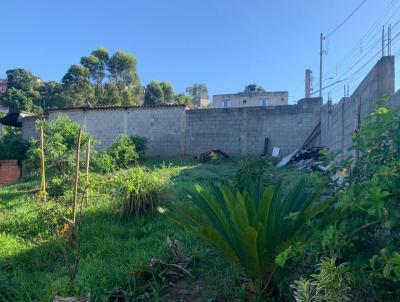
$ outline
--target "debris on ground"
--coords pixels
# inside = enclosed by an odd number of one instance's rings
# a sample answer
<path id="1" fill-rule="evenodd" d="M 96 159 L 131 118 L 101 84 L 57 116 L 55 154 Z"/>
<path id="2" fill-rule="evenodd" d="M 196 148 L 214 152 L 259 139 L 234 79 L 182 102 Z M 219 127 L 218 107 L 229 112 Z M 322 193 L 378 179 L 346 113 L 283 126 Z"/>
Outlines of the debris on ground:
<path id="1" fill-rule="evenodd" d="M 347 169 L 339 169 L 341 170 L 337 170 L 336 173 L 331 176 L 331 180 L 339 185 L 341 185 L 342 184 L 344 180 L 348 175 L 349 174 Z"/>
<path id="2" fill-rule="evenodd" d="M 225 159 L 230 157 L 224 152 L 219 149 L 212 149 L 212 150 L 200 154 L 196 157 L 198 161 L 202 162 L 203 163 L 207 162 L 211 160 L 220 159 Z"/>
<path id="3" fill-rule="evenodd" d="M 330 169 L 330 165 L 324 165 L 321 160 L 323 147 L 312 147 L 310 148 L 302 149 L 298 149 L 293 152 L 282 159 L 277 165 L 278 168 L 294 162 L 298 170 L 307 171 L 320 171 L 326 173 L 328 173 Z"/>
<path id="4" fill-rule="evenodd" d="M 273 147 L 271 156 L 275 158 L 278 158 L 280 153 L 280 148 L 276 147 Z"/>
<path id="5" fill-rule="evenodd" d="M 137 266 L 131 274 L 133 276 L 135 284 L 140 284 L 140 291 L 136 292 L 131 290 L 127 290 L 120 288 L 113 292 L 109 297 L 107 302 L 122 302 L 134 300 L 135 301 L 153 301 L 154 287 L 157 287 L 160 293 L 165 294 L 180 291 L 182 283 L 185 279 L 184 278 L 188 276 L 194 278 L 190 271 L 195 260 L 195 254 L 185 254 L 182 244 L 179 240 L 167 238 L 168 257 L 164 260 L 159 258 L 152 258 L 146 266 Z M 188 289 L 182 289 L 183 292 Z"/>

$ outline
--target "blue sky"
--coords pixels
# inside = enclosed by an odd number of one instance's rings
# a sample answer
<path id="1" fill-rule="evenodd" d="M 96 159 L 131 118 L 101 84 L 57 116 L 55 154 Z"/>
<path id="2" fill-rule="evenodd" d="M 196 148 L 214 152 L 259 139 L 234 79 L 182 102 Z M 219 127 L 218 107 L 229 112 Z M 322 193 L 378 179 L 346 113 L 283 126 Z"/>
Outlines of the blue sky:
<path id="1" fill-rule="evenodd" d="M 291 103 L 304 95 L 304 69 L 311 68 L 314 73 L 314 87 L 318 90 L 319 42 L 319 32 L 329 33 L 360 4 L 362 0 L 273 0 L 144 0 L 140 1 L 66 0 L 8 0 L 1 3 L 0 34 L 1 39 L 0 56 L 0 77 L 4 77 L 6 69 L 19 67 L 26 68 L 45 80 L 60 80 L 71 64 L 79 63 L 80 57 L 99 47 L 105 47 L 111 51 L 122 50 L 134 54 L 138 61 L 138 72 L 143 85 L 153 80 L 166 80 L 172 83 L 176 92 L 181 92 L 189 85 L 196 82 L 207 83 L 211 94 L 238 92 L 248 83 L 255 82 L 270 90 L 288 90 Z M 374 52 L 373 41 L 380 36 L 381 25 L 390 22 L 394 23 L 400 19 L 400 4 L 395 2 L 380 22 L 375 22 L 392 0 L 368 0 L 351 19 L 325 42 L 328 55 L 324 56 L 327 84 L 338 79 L 344 71 L 365 54 L 367 60 L 369 40 L 371 48 L 371 57 Z M 341 96 L 344 87 L 340 84 L 330 91 L 337 97 Z M 346 82 L 352 87 L 364 71 L 362 70 Z M 361 39 L 364 35 L 364 48 L 361 54 Z M 400 48 L 399 43 L 393 47 L 395 51 Z M 368 30 L 376 23 L 368 35 Z M 356 69 L 356 65 L 349 73 Z"/>

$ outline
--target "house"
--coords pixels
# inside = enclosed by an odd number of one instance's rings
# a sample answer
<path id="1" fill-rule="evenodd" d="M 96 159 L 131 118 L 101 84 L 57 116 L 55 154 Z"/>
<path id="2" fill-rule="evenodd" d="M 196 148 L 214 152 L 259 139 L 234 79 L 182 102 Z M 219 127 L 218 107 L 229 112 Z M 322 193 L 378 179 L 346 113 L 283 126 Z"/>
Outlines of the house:
<path id="1" fill-rule="evenodd" d="M 272 92 L 261 89 L 257 89 L 257 85 L 247 85 L 245 91 L 234 94 L 227 94 L 213 95 L 213 108 L 248 107 L 263 106 L 261 107 L 271 106 L 288 105 L 288 91 L 274 91 Z"/>
<path id="2" fill-rule="evenodd" d="M 202 97 L 198 96 L 193 98 L 193 106 L 196 108 L 203 108 L 207 107 L 209 103 L 208 101 L 208 97 Z"/>

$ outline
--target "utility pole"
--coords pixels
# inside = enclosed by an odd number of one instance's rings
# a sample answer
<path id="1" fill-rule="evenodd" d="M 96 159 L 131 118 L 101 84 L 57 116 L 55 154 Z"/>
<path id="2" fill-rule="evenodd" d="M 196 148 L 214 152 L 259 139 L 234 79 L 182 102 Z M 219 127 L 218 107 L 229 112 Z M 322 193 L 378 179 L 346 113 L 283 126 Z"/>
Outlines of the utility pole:
<path id="1" fill-rule="evenodd" d="M 381 49 L 382 47 L 382 58 L 384 55 L 384 51 L 385 45 L 384 47 L 385 33 L 385 28 L 383 25 L 382 32 L 382 44 Z"/>
<path id="2" fill-rule="evenodd" d="M 323 47 L 323 41 L 324 37 L 322 32 L 320 35 L 320 67 L 319 90 L 319 97 L 322 98 L 322 65 Z"/>
<path id="3" fill-rule="evenodd" d="M 387 50 L 388 56 L 391 56 L 391 28 L 392 30 L 391 25 L 390 23 L 388 27 L 387 38 L 388 36 L 387 41 Z"/>
<path id="4" fill-rule="evenodd" d="M 305 74 L 305 98 L 310 98 L 311 96 L 312 85 L 311 82 L 312 80 L 311 75 L 312 73 L 310 69 L 306 69 Z"/>

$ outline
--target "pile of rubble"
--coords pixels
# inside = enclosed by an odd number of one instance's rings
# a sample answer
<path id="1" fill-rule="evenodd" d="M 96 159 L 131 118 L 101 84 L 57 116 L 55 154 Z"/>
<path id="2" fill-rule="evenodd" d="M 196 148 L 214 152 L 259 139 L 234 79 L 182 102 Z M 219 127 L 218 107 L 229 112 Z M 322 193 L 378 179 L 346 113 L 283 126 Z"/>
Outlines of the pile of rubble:
<path id="1" fill-rule="evenodd" d="M 322 157 L 322 153 L 323 147 L 311 147 L 313 148 L 299 149 L 295 150 L 294 152 L 290 154 L 285 157 L 278 163 L 277 167 L 281 167 L 285 166 L 289 164 L 295 164 L 298 169 L 304 171 L 317 171 L 328 172 L 330 167 L 324 165 L 321 159 Z"/>

